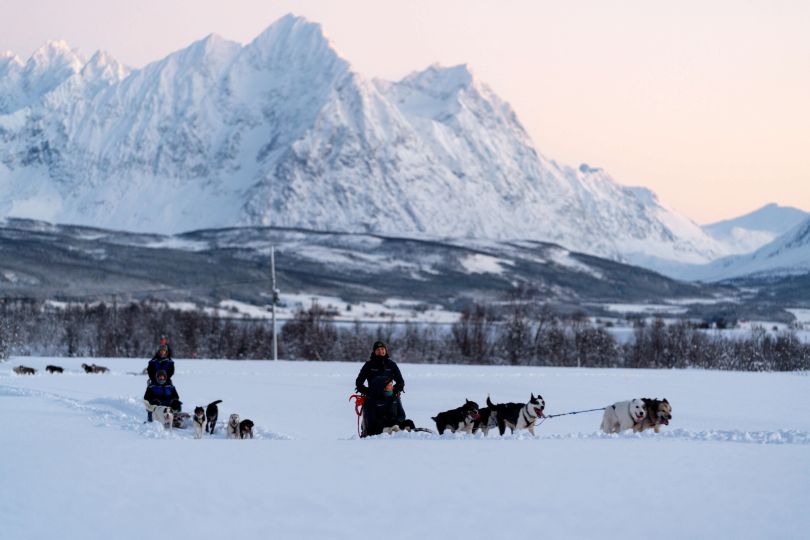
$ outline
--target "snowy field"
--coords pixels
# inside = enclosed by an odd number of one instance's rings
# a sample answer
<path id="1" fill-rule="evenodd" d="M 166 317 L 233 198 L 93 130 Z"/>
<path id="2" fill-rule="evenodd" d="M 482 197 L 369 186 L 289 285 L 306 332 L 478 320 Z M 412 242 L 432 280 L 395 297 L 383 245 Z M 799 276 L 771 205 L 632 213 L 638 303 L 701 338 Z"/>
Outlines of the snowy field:
<path id="1" fill-rule="evenodd" d="M 723 372 L 401 365 L 406 382 L 405 409 L 417 425 L 429 426 L 432 414 L 461 405 L 466 396 L 483 404 L 488 392 L 497 401 L 526 401 L 531 391 L 544 395 L 548 414 L 594 408 L 631 397 L 667 397 L 673 405 L 673 423 L 659 434 L 605 436 L 597 432 L 602 413 L 594 412 L 549 419 L 539 428 L 536 437 L 403 434 L 358 440 L 354 410 L 348 399 L 359 364 L 178 360 L 174 379 L 186 410 L 221 398 L 220 421 L 233 411 L 256 422 L 255 440 L 226 440 L 222 434 L 196 441 L 191 430 L 164 431 L 159 425 L 143 423 L 144 376 L 131 374 L 144 368 L 146 360 L 92 360 L 113 370 L 107 375 L 86 375 L 79 367 L 83 359 L 14 358 L 0 365 L 0 408 L 5 426 L 0 432 L 0 539 L 80 539 L 207 538 L 340 539 L 376 537 L 436 539 L 579 538 L 807 538 L 810 523 L 810 377 L 806 374 L 763 374 Z M 20 363 L 40 369 L 36 376 L 16 376 L 10 369 Z M 41 370 L 49 363 L 65 366 L 65 374 L 48 375 Z"/>

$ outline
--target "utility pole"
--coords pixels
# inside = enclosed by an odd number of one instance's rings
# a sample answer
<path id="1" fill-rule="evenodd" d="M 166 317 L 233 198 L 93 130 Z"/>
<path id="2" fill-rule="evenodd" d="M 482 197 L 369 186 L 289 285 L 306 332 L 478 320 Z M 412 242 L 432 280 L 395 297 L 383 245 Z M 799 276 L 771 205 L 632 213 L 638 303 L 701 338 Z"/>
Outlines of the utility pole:
<path id="1" fill-rule="evenodd" d="M 276 287 L 275 265 L 274 246 L 271 245 L 271 266 L 272 288 L 272 302 L 271 309 L 272 315 L 273 355 L 273 360 L 278 361 L 277 337 L 276 316 L 276 305 L 279 299 L 279 291 Z"/>

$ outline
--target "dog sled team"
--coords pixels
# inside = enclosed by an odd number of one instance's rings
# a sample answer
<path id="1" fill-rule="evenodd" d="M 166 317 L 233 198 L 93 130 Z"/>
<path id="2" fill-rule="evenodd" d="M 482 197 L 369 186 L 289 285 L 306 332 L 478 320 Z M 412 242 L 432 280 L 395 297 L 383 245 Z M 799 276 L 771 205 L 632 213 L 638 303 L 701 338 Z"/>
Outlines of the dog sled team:
<path id="1" fill-rule="evenodd" d="M 402 431 L 432 431 L 424 428 L 417 428 L 412 420 L 407 419 L 401 401 L 405 383 L 398 366 L 390 359 L 386 345 L 379 341 L 374 343 L 370 358 L 362 367 L 355 382 L 357 393 L 351 396 L 356 402 L 359 437 L 365 437 Z M 545 416 L 545 402 L 541 395 L 532 393 L 526 403 L 493 403 L 490 397 L 486 397 L 486 407 L 480 408 L 476 402 L 465 399 L 465 403 L 456 408 L 441 412 L 432 418 L 440 435 L 446 431 L 472 434 L 480 431 L 486 436 L 490 430 L 497 428 L 500 435 L 504 435 L 507 428 L 513 433 L 517 430 L 527 430 L 534 436 L 536 426 L 547 418 L 564 415 Z M 662 425 L 667 425 L 672 417 L 672 409 L 667 399 L 638 398 L 613 404 L 598 410 L 604 410 L 601 428 L 604 433 L 616 433 L 630 429 L 637 433 L 651 428 L 658 434 Z"/>
<path id="2" fill-rule="evenodd" d="M 195 439 L 201 439 L 204 433 L 214 435 L 219 414 L 218 406 L 223 400 L 213 401 L 204 408 L 200 406 L 195 407 L 193 416 L 182 411 L 182 403 L 176 388 L 171 379 L 175 370 L 170 348 L 166 338 L 161 338 L 158 350 L 149 362 L 145 371 L 148 376 L 147 388 L 143 399 L 147 414 L 147 422 L 158 421 L 165 429 L 186 428 L 190 422 L 193 426 Z M 225 427 L 227 438 L 240 439 L 253 438 L 254 423 L 249 419 L 240 419 L 239 414 L 231 414 Z"/>
<path id="3" fill-rule="evenodd" d="M 500 435 L 504 435 L 507 428 L 513 433 L 518 430 L 527 430 L 534 436 L 536 427 L 546 419 L 558 416 L 603 410 L 601 430 L 609 434 L 629 430 L 638 433 L 652 428 L 656 433 L 672 419 L 672 408 L 667 399 L 638 398 L 617 402 L 603 408 L 545 416 L 545 401 L 540 394 L 531 393 L 526 403 L 494 403 L 488 395 L 485 408 L 468 399 L 459 407 L 440 412 L 432 418 L 440 436 L 446 431 L 473 434 L 481 431 L 485 436 L 496 427 Z M 426 428 L 419 428 L 406 416 L 401 399 L 405 386 L 405 381 L 397 365 L 390 357 L 385 343 L 379 341 L 374 343 L 369 360 L 363 365 L 355 381 L 357 394 L 352 395 L 358 417 L 358 430 L 360 437 L 365 437 L 402 431 L 433 431 Z M 187 427 L 193 425 L 195 438 L 202 438 L 204 432 L 213 435 L 217 426 L 219 400 L 195 408 L 193 416 L 182 411 L 182 401 L 172 380 L 175 370 L 170 348 L 166 339 L 162 338 L 158 349 L 144 370 L 148 377 L 147 387 L 143 399 L 147 414 L 147 422 L 159 421 L 166 429 Z M 243 419 L 237 414 L 231 414 L 225 426 L 227 437 L 236 439 L 253 438 L 254 423 L 249 419 Z M 103 366 L 81 364 L 86 373 L 107 373 L 109 369 Z M 35 375 L 36 369 L 20 365 L 12 370 L 19 375 Z M 50 365 L 45 368 L 50 373 L 63 373 L 62 367 Z"/>

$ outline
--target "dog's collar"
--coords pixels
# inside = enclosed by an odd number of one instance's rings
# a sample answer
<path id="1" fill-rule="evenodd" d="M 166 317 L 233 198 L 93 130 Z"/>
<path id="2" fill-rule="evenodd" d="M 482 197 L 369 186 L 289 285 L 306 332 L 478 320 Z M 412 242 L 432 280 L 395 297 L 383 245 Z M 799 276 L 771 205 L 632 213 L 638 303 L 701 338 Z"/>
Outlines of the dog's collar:
<path id="1" fill-rule="evenodd" d="M 530 422 L 527 418 L 527 413 L 528 405 L 527 405 L 523 407 L 522 413 L 525 421 L 527 425 L 531 425 L 532 424 L 537 420 L 537 416 L 533 416 L 531 421 Z"/>

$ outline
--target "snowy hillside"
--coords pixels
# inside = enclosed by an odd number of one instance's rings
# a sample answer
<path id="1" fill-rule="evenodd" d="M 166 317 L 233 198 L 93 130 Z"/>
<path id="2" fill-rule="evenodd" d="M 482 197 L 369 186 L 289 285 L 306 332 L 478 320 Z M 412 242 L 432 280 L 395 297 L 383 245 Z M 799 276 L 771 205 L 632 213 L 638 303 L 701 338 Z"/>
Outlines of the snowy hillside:
<path id="1" fill-rule="evenodd" d="M 750 254 L 727 257 L 704 266 L 695 268 L 687 274 L 688 278 L 706 281 L 716 281 L 748 277 L 773 277 L 797 275 L 810 273 L 810 218 L 807 218 L 789 231 L 770 243 Z"/>
<path id="2" fill-rule="evenodd" d="M 107 55 L 98 53 L 88 62 L 62 42 L 47 44 L 24 63 L 9 53 L 0 58 L 0 216 L 14 216 L 143 232 L 173 233 L 195 229 L 248 225 L 290 226 L 333 231 L 372 232 L 407 236 L 538 240 L 555 242 L 570 249 L 630 262 L 645 262 L 651 257 L 699 264 L 727 254 L 726 248 L 687 218 L 667 208 L 647 189 L 622 187 L 600 168 L 564 166 L 539 154 L 513 111 L 464 65 L 448 68 L 433 66 L 395 82 L 366 80 L 338 55 L 317 24 L 286 15 L 245 46 L 212 35 L 143 68 L 129 71 Z"/>
<path id="3" fill-rule="evenodd" d="M 356 419 L 349 397 L 360 364 L 178 360 L 174 379 L 186 411 L 220 398 L 220 422 L 233 412 L 256 422 L 254 440 L 226 440 L 220 427 L 217 435 L 195 441 L 188 430 L 165 431 L 155 424 L 144 424 L 142 398 L 146 378 L 138 374 L 146 359 L 92 359 L 111 368 L 111 374 L 85 375 L 79 358 L 14 358 L 0 366 L 0 408 L 3 412 L 0 506 L 0 530 L 4 539 L 44 540 L 62 536 L 69 538 L 139 540 L 157 531 L 166 538 L 352 539 L 377 534 L 394 539 L 681 538 L 804 538 L 810 525 L 806 502 L 810 496 L 810 419 L 804 414 L 784 414 L 810 408 L 810 377 L 796 373 L 752 373 L 412 365 L 400 364 L 406 383 L 404 409 L 417 425 L 430 426 L 430 416 L 472 400 L 523 401 L 533 392 L 544 396 L 547 415 L 594 408 L 632 397 L 667 397 L 673 407 L 673 422 L 659 434 L 605 436 L 597 432 L 601 414 L 594 412 L 548 419 L 532 436 L 398 435 L 360 441 L 356 436 Z M 21 362 L 41 370 L 48 363 L 66 367 L 62 375 L 15 376 L 10 369 Z"/>
<path id="4" fill-rule="evenodd" d="M 808 218 L 810 214 L 797 208 L 780 206 L 776 204 L 769 204 L 759 209 L 734 219 L 726 220 L 703 226 L 704 230 L 717 240 L 726 244 L 730 254 L 737 254 L 750 253 L 774 240 Z"/>

